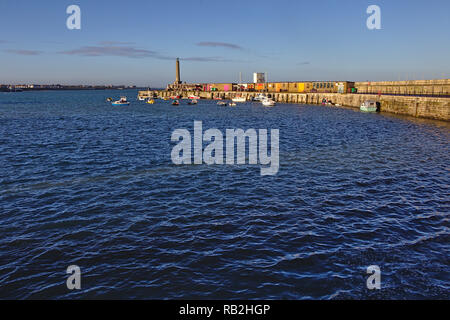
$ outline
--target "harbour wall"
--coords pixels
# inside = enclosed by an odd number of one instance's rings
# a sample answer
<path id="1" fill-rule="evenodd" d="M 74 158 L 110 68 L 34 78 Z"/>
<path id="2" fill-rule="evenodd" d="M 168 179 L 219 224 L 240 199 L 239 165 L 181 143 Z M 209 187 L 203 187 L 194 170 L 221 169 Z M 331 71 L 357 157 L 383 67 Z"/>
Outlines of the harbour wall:
<path id="1" fill-rule="evenodd" d="M 444 96 L 450 95 L 450 79 L 441 79 L 437 80 L 419 80 L 397 81 L 358 82 L 355 82 L 355 87 L 359 93 L 368 94 L 386 94 L 409 95 L 421 95 Z"/>
<path id="2" fill-rule="evenodd" d="M 396 96 L 369 94 L 348 94 L 326 93 L 269 93 L 268 95 L 277 102 L 284 103 L 309 104 L 321 104 L 323 99 L 327 99 L 333 103 L 341 106 L 359 108 L 362 103 L 367 100 L 374 100 L 380 102 L 381 107 L 379 112 L 385 112 L 422 118 L 450 121 L 450 98 L 421 97 L 407 96 Z M 140 91 L 138 95 L 145 98 L 152 97 L 164 97 L 178 96 L 187 97 L 193 95 L 201 97 L 203 99 L 214 99 L 216 98 L 229 99 L 239 96 L 246 97 L 248 101 L 260 93 L 254 92 L 197 92 L 175 91 Z"/>

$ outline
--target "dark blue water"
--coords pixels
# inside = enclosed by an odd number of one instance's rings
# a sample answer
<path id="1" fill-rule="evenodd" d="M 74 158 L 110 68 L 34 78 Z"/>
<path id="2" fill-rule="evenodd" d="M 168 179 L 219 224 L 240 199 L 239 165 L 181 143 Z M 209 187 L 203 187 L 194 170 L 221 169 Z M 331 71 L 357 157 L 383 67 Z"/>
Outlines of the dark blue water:
<path id="1" fill-rule="evenodd" d="M 0 298 L 140 298 L 271 299 L 438 298 L 449 299 L 449 200 L 450 126 L 446 123 L 364 113 L 349 109 L 299 105 L 279 105 L 272 109 L 250 104 L 232 108 L 217 107 L 213 102 L 203 101 L 197 106 L 171 107 L 167 101 L 150 106 L 135 100 L 130 107 L 114 107 L 104 102 L 106 98 L 124 93 L 134 101 L 137 92 L 69 92 L 3 93 L 0 99 Z M 192 129 L 194 120 L 203 120 L 203 128 L 280 129 L 280 170 L 277 176 L 260 176 L 260 166 L 240 166 L 172 165 L 170 157 L 172 131 L 178 128 Z M 66 286 L 66 267 L 74 264 L 81 267 L 82 290 L 70 292 Z M 366 268 L 377 264 L 381 269 L 381 291 L 369 291 L 366 287 Z"/>

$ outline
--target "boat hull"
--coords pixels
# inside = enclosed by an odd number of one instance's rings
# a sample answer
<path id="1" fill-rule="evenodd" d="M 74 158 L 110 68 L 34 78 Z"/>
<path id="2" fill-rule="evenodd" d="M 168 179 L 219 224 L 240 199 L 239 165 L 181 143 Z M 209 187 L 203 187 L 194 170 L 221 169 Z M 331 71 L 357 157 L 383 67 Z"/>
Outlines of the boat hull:
<path id="1" fill-rule="evenodd" d="M 378 107 L 371 107 L 365 106 L 361 106 L 360 109 L 360 111 L 365 112 L 372 113 L 376 113 L 378 111 L 377 108 Z"/>
<path id="2" fill-rule="evenodd" d="M 129 102 L 125 103 L 114 103 L 113 101 L 112 105 L 115 106 L 127 106 L 131 104 Z"/>
<path id="3" fill-rule="evenodd" d="M 276 102 L 270 99 L 265 99 L 262 101 L 262 105 L 266 107 L 274 107 L 276 104 Z"/>

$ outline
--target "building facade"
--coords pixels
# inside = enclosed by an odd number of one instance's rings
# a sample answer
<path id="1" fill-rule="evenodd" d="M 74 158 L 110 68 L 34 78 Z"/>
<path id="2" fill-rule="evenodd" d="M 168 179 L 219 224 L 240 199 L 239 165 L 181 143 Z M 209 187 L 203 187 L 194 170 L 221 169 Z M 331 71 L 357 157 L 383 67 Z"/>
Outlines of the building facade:
<path id="1" fill-rule="evenodd" d="M 260 83 L 265 83 L 265 74 L 263 73 L 254 73 L 253 76 L 253 83 L 257 84 Z"/>

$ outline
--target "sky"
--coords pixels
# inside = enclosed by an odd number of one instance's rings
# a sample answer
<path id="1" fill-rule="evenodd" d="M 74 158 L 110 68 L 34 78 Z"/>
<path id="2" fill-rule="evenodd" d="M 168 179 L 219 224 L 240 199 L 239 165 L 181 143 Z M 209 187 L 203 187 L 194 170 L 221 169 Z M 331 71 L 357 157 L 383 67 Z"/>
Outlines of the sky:
<path id="1" fill-rule="evenodd" d="M 189 83 L 216 82 L 238 82 L 240 71 L 245 82 L 252 82 L 252 72 L 266 72 L 269 81 L 345 80 L 350 81 L 367 81 L 450 78 L 450 0 L 343 0 L 328 0 L 312 1 L 296 0 L 258 1 L 174 0 L 168 1 L 146 0 L 113 1 L 99 0 L 0 0 L 0 83 L 131 85 L 156 88 L 163 87 L 175 80 L 175 58 L 181 59 L 181 79 Z M 65 12 L 69 5 L 78 5 L 81 10 L 81 30 L 69 30 L 65 24 L 69 15 Z M 381 10 L 381 30 L 368 30 L 366 23 L 370 15 L 366 11 L 369 5 L 378 5 Z"/>

